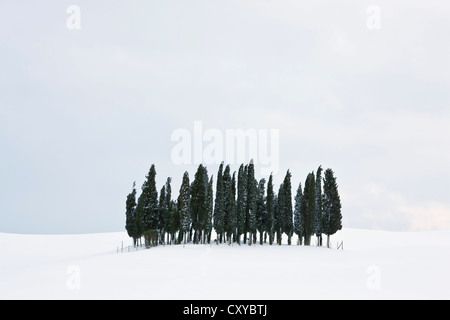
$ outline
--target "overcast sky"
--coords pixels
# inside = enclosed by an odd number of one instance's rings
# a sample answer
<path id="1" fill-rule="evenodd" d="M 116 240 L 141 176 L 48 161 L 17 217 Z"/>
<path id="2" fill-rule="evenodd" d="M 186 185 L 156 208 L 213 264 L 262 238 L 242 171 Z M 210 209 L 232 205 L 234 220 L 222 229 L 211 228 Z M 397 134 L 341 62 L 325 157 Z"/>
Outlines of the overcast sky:
<path id="1" fill-rule="evenodd" d="M 173 195 L 177 196 L 183 172 L 187 170 L 193 179 L 197 164 L 181 165 L 174 163 L 171 152 L 175 144 L 171 139 L 172 132 L 181 128 L 194 133 L 194 121 L 201 121 L 204 130 L 214 129 L 224 133 L 228 129 L 279 130 L 279 168 L 274 177 L 277 190 L 288 168 L 292 173 L 293 193 L 308 173 L 320 166 L 333 169 L 337 177 L 341 196 L 344 227 L 396 230 L 422 230 L 450 228 L 450 7 L 449 1 L 304 1 L 268 0 L 70 1 L 22 1 L 2 0 L 0 8 L 0 232 L 37 233 L 74 233 L 124 231 L 126 197 L 135 180 L 139 190 L 152 163 L 156 165 L 158 190 L 169 175 L 173 178 Z M 67 9 L 71 4 L 80 7 L 80 29 L 69 29 L 66 22 L 75 23 Z M 217 175 L 217 165 L 208 165 L 209 174 Z M 232 170 L 238 170 L 238 164 L 232 162 Z"/>

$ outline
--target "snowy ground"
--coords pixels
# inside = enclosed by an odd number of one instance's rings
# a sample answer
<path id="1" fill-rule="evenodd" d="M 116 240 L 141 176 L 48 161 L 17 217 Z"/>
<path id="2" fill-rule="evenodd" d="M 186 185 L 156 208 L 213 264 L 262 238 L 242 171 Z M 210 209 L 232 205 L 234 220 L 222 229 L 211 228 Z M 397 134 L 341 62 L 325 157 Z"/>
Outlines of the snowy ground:
<path id="1" fill-rule="evenodd" d="M 127 246 L 132 242 L 124 232 L 80 235 L 36 235 L 0 234 L 0 299 L 450 299 L 450 231 L 410 232 L 406 233 L 350 229 L 344 229 L 332 237 L 334 249 L 290 245 L 274 246 L 187 245 L 167 246 L 128 252 Z M 336 242 L 344 240 L 344 250 L 335 250 Z M 125 248 L 123 253 L 116 253 L 123 240 Z"/>

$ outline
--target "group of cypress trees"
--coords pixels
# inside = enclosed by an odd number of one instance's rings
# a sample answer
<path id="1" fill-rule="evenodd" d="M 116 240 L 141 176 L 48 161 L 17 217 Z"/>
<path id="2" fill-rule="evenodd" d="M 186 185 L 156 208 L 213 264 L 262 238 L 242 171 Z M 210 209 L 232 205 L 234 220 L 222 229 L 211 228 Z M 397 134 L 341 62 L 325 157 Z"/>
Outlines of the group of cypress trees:
<path id="1" fill-rule="evenodd" d="M 292 199 L 291 174 L 289 169 L 276 194 L 274 190 L 272 173 L 267 181 L 263 178 L 258 181 L 255 177 L 254 165 L 252 161 L 247 165 L 242 164 L 237 172 L 232 173 L 229 165 L 220 164 L 217 175 L 215 199 L 213 189 L 213 176 L 209 177 L 207 168 L 200 164 L 191 184 L 188 172 L 184 173 L 178 199 L 171 199 L 171 178 L 167 179 L 158 196 L 155 179 L 156 175 L 155 165 L 151 166 L 150 170 L 142 187 L 142 192 L 137 201 L 135 183 L 126 201 L 126 228 L 128 235 L 134 239 L 134 244 L 138 245 L 143 235 L 147 246 L 159 243 L 176 244 L 191 242 L 196 243 L 210 243 L 213 228 L 215 230 L 217 243 L 251 244 L 258 242 L 262 244 L 267 242 L 271 245 L 275 242 L 281 246 L 283 234 L 286 234 L 289 246 L 294 232 L 298 236 L 297 244 L 310 245 L 312 236 L 317 236 L 317 244 L 322 246 L 322 234 L 327 235 L 327 244 L 329 248 L 329 237 L 342 228 L 341 204 L 334 172 L 330 169 L 326 169 L 322 178 L 322 167 L 318 168 L 315 175 L 313 171 L 307 175 L 303 188 L 300 182 L 293 203 Z"/>

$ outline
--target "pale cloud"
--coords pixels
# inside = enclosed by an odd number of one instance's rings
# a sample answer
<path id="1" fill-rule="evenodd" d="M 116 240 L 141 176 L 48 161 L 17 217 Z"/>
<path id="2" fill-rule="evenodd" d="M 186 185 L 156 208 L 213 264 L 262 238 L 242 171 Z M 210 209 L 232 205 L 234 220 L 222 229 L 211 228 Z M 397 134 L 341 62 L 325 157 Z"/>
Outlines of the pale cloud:
<path id="1" fill-rule="evenodd" d="M 405 212 L 412 216 L 411 221 L 411 230 L 418 231 L 429 230 L 446 229 L 450 229 L 450 207 L 440 203 L 433 203 L 423 206 L 406 206 L 399 209 L 401 212 Z"/>

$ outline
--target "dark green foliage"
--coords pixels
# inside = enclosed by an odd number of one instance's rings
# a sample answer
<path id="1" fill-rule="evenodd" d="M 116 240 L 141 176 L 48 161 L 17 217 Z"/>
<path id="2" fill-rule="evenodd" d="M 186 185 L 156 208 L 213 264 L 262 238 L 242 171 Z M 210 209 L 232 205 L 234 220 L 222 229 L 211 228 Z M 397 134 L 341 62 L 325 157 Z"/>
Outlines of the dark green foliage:
<path id="1" fill-rule="evenodd" d="M 281 195 L 279 195 L 279 207 L 280 215 L 282 220 L 281 222 L 282 232 L 288 236 L 288 244 L 291 245 L 291 239 L 293 232 L 293 215 L 292 202 L 291 179 L 291 174 L 288 169 L 281 188 L 280 189 Z"/>
<path id="2" fill-rule="evenodd" d="M 322 172 L 322 168 L 320 165 L 317 170 L 315 184 L 315 203 L 316 201 L 315 208 L 316 209 L 315 216 L 315 233 L 317 237 L 319 247 L 320 246 L 322 246 L 322 232 L 323 234 L 322 225 L 322 214 L 323 210 L 322 199 L 322 178 L 321 174 Z"/>
<path id="3" fill-rule="evenodd" d="M 267 210 L 265 200 L 265 184 L 266 180 L 263 178 L 259 181 L 257 190 L 256 209 L 256 227 L 260 235 L 260 243 L 262 246 L 263 242 L 263 234 L 267 229 Z"/>
<path id="4" fill-rule="evenodd" d="M 294 231 L 296 235 L 297 233 L 298 239 L 298 244 L 302 245 L 302 241 L 304 234 L 304 227 L 305 229 L 304 220 L 304 215 L 302 214 L 301 207 L 303 199 L 303 197 L 302 186 L 300 182 L 295 198 L 294 217 Z"/>
<path id="5" fill-rule="evenodd" d="M 327 235 L 327 247 L 329 247 L 329 239 L 331 235 L 342 229 L 342 221 L 341 206 L 340 197 L 338 191 L 338 187 L 334 173 L 331 169 L 327 169 L 324 174 L 323 199 L 323 208 L 322 225 L 322 229 L 323 233 Z"/>
<path id="6" fill-rule="evenodd" d="M 134 232 L 136 240 L 139 240 L 140 240 L 142 236 L 144 231 L 143 224 L 143 218 L 142 214 L 143 210 L 139 208 L 139 201 L 138 199 L 138 204 L 135 211 L 134 222 Z M 138 245 L 137 241 L 136 241 L 136 245 Z"/>
<path id="7" fill-rule="evenodd" d="M 231 190 L 230 199 L 229 203 L 230 211 L 229 230 L 231 234 L 232 232 L 234 242 L 236 239 L 237 225 L 236 204 L 236 197 L 237 187 L 236 172 L 233 172 L 233 174 L 231 184 Z"/>
<path id="8" fill-rule="evenodd" d="M 176 234 L 181 228 L 180 219 L 177 202 L 171 199 L 168 212 L 168 227 L 167 231 L 170 236 L 170 241 L 167 242 L 170 244 L 173 242 L 176 243 Z"/>
<path id="9" fill-rule="evenodd" d="M 180 230 L 180 235 L 184 236 L 184 243 L 186 243 L 187 232 L 190 230 L 192 221 L 190 206 L 190 188 L 189 177 L 188 172 L 185 172 L 183 176 L 182 185 L 181 184 L 178 200 L 178 204 L 180 220 L 181 227 Z"/>
<path id="10" fill-rule="evenodd" d="M 155 179 L 156 175 L 155 166 L 152 165 L 142 187 L 142 191 L 136 203 L 136 194 L 135 183 L 131 193 L 127 195 L 125 229 L 136 245 L 143 235 L 148 246 L 154 245 L 156 231 L 156 242 L 179 243 L 193 240 L 194 243 L 210 243 L 212 230 L 214 228 L 220 243 L 225 239 L 230 245 L 232 241 L 240 244 L 242 234 L 246 243 L 249 239 L 249 245 L 256 242 L 258 231 L 260 236 L 260 244 L 266 243 L 267 234 L 271 245 L 275 240 L 281 245 L 284 232 L 290 245 L 293 233 L 297 234 L 300 244 L 310 245 L 314 233 L 318 238 L 318 244 L 322 246 L 322 234 L 328 235 L 327 243 L 329 247 L 329 236 L 342 228 L 341 204 L 333 171 L 327 168 L 323 180 L 321 165 L 317 170 L 317 179 L 312 171 L 307 175 L 303 190 L 300 183 L 296 193 L 294 209 L 292 204 L 291 174 L 289 169 L 276 195 L 274 191 L 272 173 L 269 177 L 267 184 L 267 193 L 265 197 L 266 179 L 256 180 L 253 160 L 247 165 L 241 164 L 237 176 L 235 171 L 232 175 L 229 164 L 225 168 L 223 163 L 219 166 L 215 198 L 213 190 L 213 176 L 209 177 L 206 166 L 199 165 L 192 184 L 190 184 L 188 171 L 184 173 L 177 201 L 172 200 L 171 178 L 167 179 L 166 184 L 162 187 L 158 198 Z"/>
<path id="11" fill-rule="evenodd" d="M 216 195 L 214 207 L 214 221 L 213 225 L 218 237 L 219 242 L 222 243 L 223 236 L 224 230 L 224 222 L 225 200 L 224 195 L 223 172 L 223 163 L 221 163 L 219 167 L 217 180 L 216 185 Z"/>
<path id="12" fill-rule="evenodd" d="M 276 240 L 277 244 L 281 245 L 282 237 L 282 220 L 280 215 L 279 204 L 279 199 L 278 195 L 274 195 L 274 218 L 273 227 L 274 237 L 276 232 Z M 280 186 L 281 190 L 282 186 Z M 280 194 L 280 193 L 281 192 L 277 193 Z"/>
<path id="13" fill-rule="evenodd" d="M 133 183 L 133 188 L 131 193 L 127 195 L 126 206 L 126 222 L 125 227 L 127 232 L 129 236 L 133 238 L 134 245 L 136 245 L 136 243 L 138 236 L 136 233 L 135 226 L 135 221 L 136 199 L 136 194 L 135 183 Z"/>
<path id="14" fill-rule="evenodd" d="M 305 184 L 302 200 L 301 208 L 301 212 L 303 217 L 304 225 L 304 245 L 310 245 L 311 241 L 311 237 L 315 231 L 315 202 L 316 204 L 315 195 L 315 182 L 314 173 L 309 173 L 306 179 Z"/>
<path id="15" fill-rule="evenodd" d="M 142 214 L 143 223 L 143 227 L 144 231 L 149 230 L 157 230 L 159 221 L 159 216 L 158 195 L 156 187 L 156 172 L 155 167 L 153 164 L 150 169 L 149 173 L 146 177 L 147 179 L 144 183 L 142 187 L 142 193 L 138 201 L 138 207 Z"/>
<path id="16" fill-rule="evenodd" d="M 166 229 L 168 210 L 168 206 L 166 196 L 166 186 L 164 185 L 161 190 L 160 192 L 159 203 L 158 213 L 159 213 L 158 225 L 158 229 L 160 237 L 160 242 L 164 242 L 164 236 Z"/>
<path id="17" fill-rule="evenodd" d="M 292 204 L 291 183 L 291 174 L 288 170 L 282 184 L 280 186 L 277 199 L 277 208 L 275 216 L 275 227 L 277 234 L 277 243 L 281 246 L 282 237 L 282 233 L 286 233 L 288 237 L 288 244 L 291 245 L 291 239 L 293 232 L 293 220 L 292 222 L 293 214 Z"/>
<path id="18" fill-rule="evenodd" d="M 267 193 L 266 204 L 267 212 L 266 231 L 268 232 L 269 236 L 269 244 L 272 245 L 274 240 L 274 198 L 273 183 L 273 179 L 272 174 L 271 174 L 268 181 L 267 188 Z"/>
<path id="19" fill-rule="evenodd" d="M 146 190 L 148 189 L 146 186 L 147 182 L 144 182 L 143 186 L 141 187 L 142 191 L 138 199 L 136 208 L 135 213 L 136 211 L 135 220 L 135 230 L 136 234 L 142 235 L 144 231 L 144 224 L 143 219 L 145 204 L 147 200 L 148 196 Z"/>
<path id="20" fill-rule="evenodd" d="M 233 177 L 231 179 L 230 172 L 230 168 L 228 165 L 225 169 L 223 177 L 224 189 L 224 205 L 225 203 L 224 212 L 224 229 L 228 243 L 231 243 L 232 239 L 235 235 L 236 231 L 236 203 L 235 199 L 236 195 L 236 182 L 235 173 L 233 173 Z"/>
<path id="21" fill-rule="evenodd" d="M 281 245 L 283 229 L 283 211 L 284 201 L 283 184 L 281 184 L 279 188 L 277 200 L 276 215 L 276 221 L 275 226 L 276 224 L 277 238 L 277 242 L 280 246 Z"/>
<path id="22" fill-rule="evenodd" d="M 174 237 L 174 233 L 176 233 L 178 229 L 174 229 L 174 220 L 176 217 L 176 204 L 171 198 L 171 179 L 169 176 L 166 181 L 165 188 L 165 204 L 167 207 L 166 219 L 165 224 L 165 232 L 167 232 L 167 243 L 170 244 Z M 170 235 L 170 240 L 169 238 Z"/>
<path id="23" fill-rule="evenodd" d="M 199 243 L 201 240 L 203 232 L 205 228 L 207 216 L 207 206 L 208 180 L 207 168 L 200 164 L 194 178 L 191 188 L 191 204 L 192 226 L 195 232 L 194 235 L 194 243 Z"/>
<path id="24" fill-rule="evenodd" d="M 246 174 L 244 169 L 244 165 L 242 164 L 239 169 L 238 174 L 237 190 L 236 213 L 236 236 L 238 244 L 240 244 L 240 239 L 241 235 L 245 233 L 245 215 L 247 202 L 246 200 L 247 196 L 246 195 L 247 191 L 246 180 Z"/>
<path id="25" fill-rule="evenodd" d="M 214 202 L 213 195 L 213 177 L 211 176 L 210 180 L 209 180 L 207 193 L 206 204 L 206 211 L 205 228 L 206 240 L 208 244 L 210 243 L 211 239 L 212 226 L 213 206 L 213 200 Z"/>
<path id="26" fill-rule="evenodd" d="M 247 170 L 247 202 L 246 211 L 245 232 L 249 232 L 249 245 L 251 245 L 255 235 L 256 231 L 256 208 L 257 186 L 257 181 L 255 178 L 255 173 L 253 161 L 251 160 Z"/>

